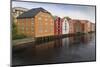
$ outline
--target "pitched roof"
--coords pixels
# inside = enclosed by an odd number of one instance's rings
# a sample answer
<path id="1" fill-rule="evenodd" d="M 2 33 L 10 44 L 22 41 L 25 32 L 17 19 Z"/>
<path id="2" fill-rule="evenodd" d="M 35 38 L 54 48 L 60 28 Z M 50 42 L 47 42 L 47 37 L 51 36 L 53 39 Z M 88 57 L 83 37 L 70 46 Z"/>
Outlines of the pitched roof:
<path id="1" fill-rule="evenodd" d="M 39 13 L 40 11 L 51 14 L 48 12 L 48 11 L 40 7 L 41 8 L 37 8 L 29 10 L 23 13 L 16 18 L 29 18 L 33 17 Z"/>

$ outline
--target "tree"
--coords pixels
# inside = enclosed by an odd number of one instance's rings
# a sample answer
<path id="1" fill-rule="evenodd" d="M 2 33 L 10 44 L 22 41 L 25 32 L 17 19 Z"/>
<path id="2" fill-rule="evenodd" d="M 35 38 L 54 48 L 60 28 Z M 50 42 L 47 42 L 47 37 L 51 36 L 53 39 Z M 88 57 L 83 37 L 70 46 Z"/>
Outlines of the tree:
<path id="1" fill-rule="evenodd" d="M 17 35 L 17 27 L 15 23 L 13 21 L 12 24 L 12 39 L 14 39 Z"/>
<path id="2" fill-rule="evenodd" d="M 56 19 L 57 17 L 58 16 L 53 16 L 53 19 Z"/>
<path id="3" fill-rule="evenodd" d="M 71 18 L 67 16 L 63 18 L 66 18 L 67 20 L 71 20 Z"/>

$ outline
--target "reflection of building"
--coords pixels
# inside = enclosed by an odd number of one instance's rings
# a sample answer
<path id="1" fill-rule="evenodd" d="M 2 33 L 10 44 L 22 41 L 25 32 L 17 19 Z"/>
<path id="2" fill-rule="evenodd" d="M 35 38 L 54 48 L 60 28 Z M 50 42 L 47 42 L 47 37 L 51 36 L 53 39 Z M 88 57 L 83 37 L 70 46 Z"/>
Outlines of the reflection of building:
<path id="1" fill-rule="evenodd" d="M 58 36 L 62 35 L 62 25 L 61 18 L 59 17 L 55 17 L 54 28 L 54 35 L 60 35 Z"/>
<path id="2" fill-rule="evenodd" d="M 83 36 L 72 36 L 74 37 L 69 37 L 69 43 L 70 45 L 73 44 L 71 45 L 80 44 L 82 39 L 80 38 Z"/>
<path id="3" fill-rule="evenodd" d="M 65 16 L 62 20 L 62 34 L 69 34 L 69 22 L 67 18 Z"/>
<path id="4" fill-rule="evenodd" d="M 21 33 L 22 33 L 28 36 L 37 37 L 41 37 L 50 36 L 54 35 L 54 21 L 52 16 L 51 13 L 50 13 L 46 10 L 42 8 L 34 8 L 36 9 L 32 9 L 25 12 L 17 17 L 18 21 L 17 24 L 18 28 L 18 32 Z"/>
<path id="5" fill-rule="evenodd" d="M 35 48 L 38 50 L 45 50 L 51 48 L 49 49 L 62 47 L 62 39 L 57 39 L 53 41 L 51 41 L 46 43 L 46 42 L 39 45 L 35 45 Z"/>
<path id="6" fill-rule="evenodd" d="M 37 45 L 34 47 L 38 50 L 43 50 L 51 48 L 54 48 L 54 44 L 55 46 L 54 41 L 51 41 L 49 42 L 38 45 Z"/>
<path id="7" fill-rule="evenodd" d="M 74 35 L 73 37 L 69 37 L 69 45 L 70 45 L 74 44 L 75 40 L 74 39 Z"/>
<path id="8" fill-rule="evenodd" d="M 68 48 L 69 46 L 69 37 L 65 38 L 63 38 L 62 41 L 62 45 Z"/>
<path id="9" fill-rule="evenodd" d="M 94 34 L 87 34 L 83 36 L 81 36 L 81 42 L 84 43 L 89 43 L 93 38 Z"/>
<path id="10" fill-rule="evenodd" d="M 12 9 L 12 13 L 13 19 L 16 24 L 17 20 L 16 18 L 23 13 L 27 11 L 28 11 L 28 9 L 20 7 L 15 7 L 13 8 Z"/>
<path id="11" fill-rule="evenodd" d="M 54 41 L 54 47 L 57 48 L 62 47 L 63 46 L 62 41 L 62 39 L 58 39 Z"/>

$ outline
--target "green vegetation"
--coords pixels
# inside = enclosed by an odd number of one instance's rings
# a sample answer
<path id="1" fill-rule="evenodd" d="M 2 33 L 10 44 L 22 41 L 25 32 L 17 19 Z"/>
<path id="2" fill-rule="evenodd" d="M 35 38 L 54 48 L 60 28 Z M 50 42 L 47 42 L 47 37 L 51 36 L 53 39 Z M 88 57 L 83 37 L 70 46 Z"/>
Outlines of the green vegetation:
<path id="1" fill-rule="evenodd" d="M 19 34 L 14 35 L 16 34 L 12 34 L 12 38 L 13 40 L 26 38 L 26 36 L 22 34 L 19 35 Z"/>
<path id="2" fill-rule="evenodd" d="M 65 17 L 63 17 L 69 20 L 71 20 L 71 18 L 67 16 Z"/>
<path id="3" fill-rule="evenodd" d="M 15 23 L 13 21 L 12 26 L 12 38 L 13 40 L 26 38 L 26 36 L 22 34 L 18 34 L 17 29 L 17 27 Z"/>
<path id="4" fill-rule="evenodd" d="M 56 19 L 57 16 L 53 16 L 53 19 Z"/>

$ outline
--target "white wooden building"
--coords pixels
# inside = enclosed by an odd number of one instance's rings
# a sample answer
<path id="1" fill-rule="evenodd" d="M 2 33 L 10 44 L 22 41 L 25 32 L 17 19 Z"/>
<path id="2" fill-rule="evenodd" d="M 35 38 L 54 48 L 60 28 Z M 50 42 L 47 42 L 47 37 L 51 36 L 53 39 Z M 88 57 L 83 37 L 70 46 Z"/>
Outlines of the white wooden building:
<path id="1" fill-rule="evenodd" d="M 69 23 L 67 19 L 68 18 L 63 18 L 62 21 L 62 34 L 69 34 Z"/>

